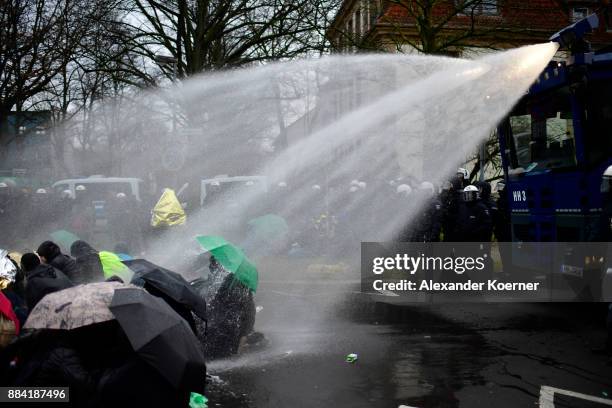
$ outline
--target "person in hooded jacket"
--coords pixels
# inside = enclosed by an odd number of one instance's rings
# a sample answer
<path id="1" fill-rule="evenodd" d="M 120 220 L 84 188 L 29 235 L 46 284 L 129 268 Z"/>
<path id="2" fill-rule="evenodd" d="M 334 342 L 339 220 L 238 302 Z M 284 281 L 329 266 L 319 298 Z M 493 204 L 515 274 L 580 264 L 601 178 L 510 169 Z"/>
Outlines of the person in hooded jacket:
<path id="1" fill-rule="evenodd" d="M 235 278 L 233 274 L 229 273 L 217 262 L 215 258 L 211 256 L 210 267 L 214 282 L 221 280 L 220 286 L 210 295 L 212 299 L 209 306 L 210 313 L 209 324 L 210 322 L 209 334 L 205 346 L 206 354 L 218 357 L 225 357 L 237 353 L 241 339 L 253 331 L 256 311 L 251 291 Z"/>
<path id="2" fill-rule="evenodd" d="M 70 249 L 71 255 L 75 260 L 78 270 L 78 274 L 73 277 L 72 279 L 75 284 L 79 284 L 95 282 L 101 282 L 104 278 L 103 267 L 99 257 L 99 253 L 90 245 L 87 242 L 80 240 L 73 242 Z"/>
<path id="3" fill-rule="evenodd" d="M 74 259 L 67 255 L 61 253 L 59 246 L 55 243 L 51 241 L 45 241 L 40 245 L 36 251 L 42 263 L 50 265 L 64 273 L 71 281 L 78 280 L 79 269 Z"/>
<path id="4" fill-rule="evenodd" d="M 48 264 L 41 264 L 39 257 L 33 253 L 25 253 L 21 259 L 21 266 L 26 275 L 27 283 L 26 287 L 25 300 L 30 311 L 34 308 L 37 303 L 47 294 L 68 288 L 73 286 L 72 282 L 60 271 Z"/>

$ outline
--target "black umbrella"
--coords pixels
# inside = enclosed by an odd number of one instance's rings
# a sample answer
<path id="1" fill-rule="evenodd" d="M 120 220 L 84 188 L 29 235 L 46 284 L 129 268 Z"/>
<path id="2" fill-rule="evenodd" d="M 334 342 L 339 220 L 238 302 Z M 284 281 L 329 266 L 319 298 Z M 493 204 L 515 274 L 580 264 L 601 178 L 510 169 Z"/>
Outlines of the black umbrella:
<path id="1" fill-rule="evenodd" d="M 180 274 L 166 269 L 143 259 L 122 261 L 135 273 L 131 283 L 141 286 L 149 285 L 155 289 L 157 293 L 152 293 L 156 295 L 159 293 L 162 297 L 168 297 L 173 301 L 193 311 L 201 319 L 206 320 L 206 302 L 191 286 Z"/>
<path id="2" fill-rule="evenodd" d="M 166 302 L 142 290 L 135 288 L 121 288 L 116 290 L 109 308 L 125 333 L 133 349 L 142 359 L 153 367 L 171 383 L 176 389 L 197 390 L 201 389 L 204 383 L 206 370 L 204 356 L 198 341 L 186 321 L 179 316 Z"/>

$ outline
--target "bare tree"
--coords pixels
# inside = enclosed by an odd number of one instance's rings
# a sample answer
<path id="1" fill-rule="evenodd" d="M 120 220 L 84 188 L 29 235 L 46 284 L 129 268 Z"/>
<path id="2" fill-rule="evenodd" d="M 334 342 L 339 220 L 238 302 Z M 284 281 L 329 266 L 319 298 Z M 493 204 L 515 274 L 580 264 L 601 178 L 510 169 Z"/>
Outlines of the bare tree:
<path id="1" fill-rule="evenodd" d="M 398 50 L 402 50 L 406 46 L 426 54 L 457 54 L 466 47 L 496 48 L 501 38 L 499 34 L 500 28 L 491 18 L 496 16 L 498 12 L 498 0 L 389 0 L 387 8 L 395 6 L 402 12 L 402 20 L 396 21 L 388 18 L 385 22 L 394 27 L 391 36 Z"/>
<path id="2" fill-rule="evenodd" d="M 21 111 L 30 98 L 44 91 L 46 87 L 66 66 L 68 57 L 78 44 L 81 32 L 86 29 L 88 21 L 75 22 L 76 12 L 81 5 L 78 1 L 14 0 L 0 2 L 0 23 L 2 27 L 0 31 L 0 122 L 4 122 L 11 110 Z"/>
<path id="3" fill-rule="evenodd" d="M 242 65 L 254 62 L 292 58 L 313 51 L 320 51 L 325 47 L 324 24 L 337 5 L 337 0 L 217 0 L 174 0 L 162 2 L 155 0 L 130 0 L 131 10 L 139 22 L 125 23 L 137 33 L 134 39 L 142 54 L 152 58 L 162 50 L 177 59 L 176 73 L 172 71 L 174 67 L 162 67 L 168 76 L 176 75 L 180 77 L 191 75 L 206 70 Z"/>
<path id="4" fill-rule="evenodd" d="M 129 47 L 128 34 L 121 22 L 124 16 L 117 10 L 123 0 L 96 0 L 92 1 L 68 2 L 62 4 L 64 17 L 51 28 L 58 31 L 58 42 L 62 44 L 71 44 L 59 53 L 54 52 L 48 58 L 55 58 L 56 68 L 44 73 L 48 76 L 47 80 L 20 101 L 19 109 L 50 111 L 52 125 L 48 131 L 55 158 L 54 162 L 66 173 L 64 154 L 71 141 L 75 141 L 86 150 L 92 144 L 88 141 L 93 135 L 92 127 L 94 106 L 96 102 L 108 97 L 116 97 L 122 93 L 126 87 L 143 86 L 152 83 L 152 78 L 147 72 L 141 57 L 131 52 Z"/>

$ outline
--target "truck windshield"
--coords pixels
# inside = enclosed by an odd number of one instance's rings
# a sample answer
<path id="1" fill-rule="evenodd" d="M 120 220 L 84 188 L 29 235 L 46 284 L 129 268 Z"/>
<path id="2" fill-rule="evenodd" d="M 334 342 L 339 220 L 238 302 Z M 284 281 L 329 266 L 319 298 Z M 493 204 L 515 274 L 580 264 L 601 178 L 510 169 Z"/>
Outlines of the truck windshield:
<path id="1" fill-rule="evenodd" d="M 510 118 L 510 123 L 512 150 L 512 156 L 510 163 L 512 168 L 522 168 L 527 171 L 538 169 L 549 169 L 576 166 L 574 130 L 571 112 L 571 107 L 568 88 L 566 87 L 524 102 L 515 110 Z"/>
<path id="2" fill-rule="evenodd" d="M 584 137 L 586 159 L 589 164 L 596 165 L 608 159 L 612 150 L 612 138 L 610 134 L 612 127 L 612 88 L 612 81 L 608 80 L 606 81 L 594 81 L 590 83 L 586 96 L 587 114 L 587 130 Z"/>

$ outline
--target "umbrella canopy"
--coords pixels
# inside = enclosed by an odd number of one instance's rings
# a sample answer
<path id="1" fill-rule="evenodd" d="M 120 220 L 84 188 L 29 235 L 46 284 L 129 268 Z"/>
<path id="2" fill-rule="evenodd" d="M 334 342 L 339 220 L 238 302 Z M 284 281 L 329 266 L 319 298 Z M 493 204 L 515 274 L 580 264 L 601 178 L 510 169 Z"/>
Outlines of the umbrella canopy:
<path id="1" fill-rule="evenodd" d="M 252 230 L 253 234 L 261 239 L 271 241 L 288 234 L 289 228 L 284 218 L 274 214 L 268 214 L 263 216 L 252 219 L 248 223 Z"/>
<path id="2" fill-rule="evenodd" d="M 176 388 L 182 387 L 194 389 L 204 381 L 205 375 L 205 363 L 203 354 L 198 341 L 186 321 L 179 316 L 165 301 L 137 288 L 122 288 L 115 291 L 110 308 L 137 354 L 160 373 Z"/>
<path id="3" fill-rule="evenodd" d="M 199 317 L 206 320 L 206 302 L 180 274 L 166 269 L 143 259 L 123 261 L 135 274 L 132 283 L 140 284 L 139 279 L 150 285 L 175 301 L 191 310 Z"/>
<path id="4" fill-rule="evenodd" d="M 255 266 L 246 256 L 241 249 L 228 242 L 221 237 L 215 236 L 199 236 L 195 238 L 201 246 L 207 251 L 211 253 L 223 267 L 234 274 L 236 278 L 251 290 L 256 291 L 258 284 L 258 272 Z"/>
<path id="5" fill-rule="evenodd" d="M 61 247 L 62 251 L 66 253 L 70 252 L 71 245 L 75 242 L 80 240 L 80 238 L 71 232 L 64 230 L 58 230 L 50 234 L 51 240 Z"/>
<path id="6" fill-rule="evenodd" d="M 107 279 L 113 276 L 117 276 L 121 278 L 126 283 L 131 281 L 133 277 L 133 271 L 130 270 L 129 267 L 124 264 L 119 256 L 109 251 L 100 251 L 98 254 L 103 271 L 105 279 Z"/>
<path id="7" fill-rule="evenodd" d="M 70 330 L 115 319 L 109 308 L 115 290 L 127 286 L 118 282 L 100 282 L 80 285 L 48 294 L 37 304 L 31 312 L 24 326 L 25 329 L 51 329 Z"/>

